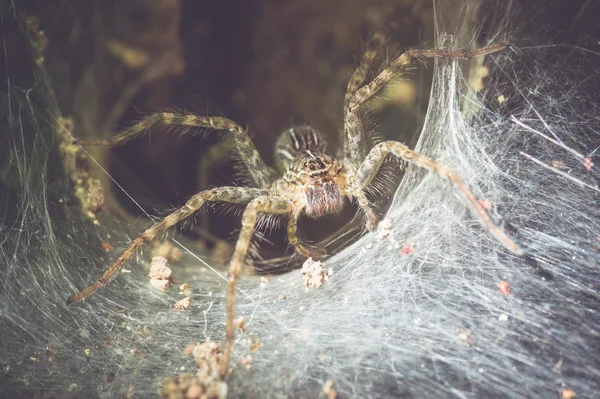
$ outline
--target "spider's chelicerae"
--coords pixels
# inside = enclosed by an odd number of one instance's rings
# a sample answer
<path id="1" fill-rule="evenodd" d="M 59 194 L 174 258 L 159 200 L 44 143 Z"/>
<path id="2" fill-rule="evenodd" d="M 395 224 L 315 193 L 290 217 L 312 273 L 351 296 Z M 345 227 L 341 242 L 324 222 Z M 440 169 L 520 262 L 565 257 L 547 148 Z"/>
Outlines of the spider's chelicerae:
<path id="1" fill-rule="evenodd" d="M 150 115 L 125 131 L 107 140 L 83 143 L 87 145 L 118 145 L 147 132 L 158 126 L 180 128 L 189 132 L 191 127 L 227 131 L 232 135 L 238 152 L 250 175 L 254 187 L 218 187 L 200 192 L 189 199 L 186 204 L 140 234 L 94 284 L 69 298 L 68 305 L 82 299 L 107 283 L 134 254 L 141 245 L 150 242 L 160 233 L 191 216 L 207 202 L 222 202 L 245 205 L 241 230 L 228 269 L 228 288 L 225 350 L 220 372 L 222 376 L 226 376 L 234 335 L 234 309 L 237 280 L 245 260 L 259 215 L 263 213 L 288 216 L 287 232 L 290 244 L 303 256 L 319 256 L 324 253 L 307 248 L 296 236 L 298 219 L 303 215 L 314 218 L 338 212 L 343 208 L 346 197 L 356 201 L 366 216 L 366 228 L 371 231 L 375 229 L 377 220 L 365 193 L 388 154 L 433 172 L 452 183 L 481 222 L 501 243 L 514 253 L 521 253 L 520 247 L 493 222 L 464 182 L 450 168 L 412 150 L 402 143 L 394 141 L 381 142 L 368 149 L 364 118 L 365 105 L 393 76 L 411 63 L 415 58 L 436 57 L 466 59 L 499 51 L 507 47 L 504 43 L 492 45 L 474 50 L 409 50 L 399 56 L 370 82 L 364 85 L 366 76 L 383 41 L 382 35 L 375 35 L 372 46 L 365 52 L 358 67 L 350 79 L 345 96 L 344 113 L 343 145 L 336 157 L 325 154 L 326 143 L 320 132 L 308 126 L 296 127 L 283 132 L 276 143 L 275 152 L 276 165 L 279 175 L 265 164 L 245 130 L 237 124 L 223 117 L 208 117 L 191 114 L 161 113 Z"/>

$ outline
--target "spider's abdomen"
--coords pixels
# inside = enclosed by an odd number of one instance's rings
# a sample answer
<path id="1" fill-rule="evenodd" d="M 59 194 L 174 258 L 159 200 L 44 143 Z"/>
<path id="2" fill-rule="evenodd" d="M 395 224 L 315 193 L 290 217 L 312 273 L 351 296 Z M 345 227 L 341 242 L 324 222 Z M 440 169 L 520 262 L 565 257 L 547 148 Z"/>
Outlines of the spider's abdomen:
<path id="1" fill-rule="evenodd" d="M 311 151 L 315 153 L 323 153 L 326 149 L 326 142 L 322 134 L 318 131 L 309 126 L 298 126 L 282 132 L 275 144 L 275 153 L 274 155 L 276 166 L 282 174 L 287 169 L 294 159 L 302 155 L 307 151 Z"/>

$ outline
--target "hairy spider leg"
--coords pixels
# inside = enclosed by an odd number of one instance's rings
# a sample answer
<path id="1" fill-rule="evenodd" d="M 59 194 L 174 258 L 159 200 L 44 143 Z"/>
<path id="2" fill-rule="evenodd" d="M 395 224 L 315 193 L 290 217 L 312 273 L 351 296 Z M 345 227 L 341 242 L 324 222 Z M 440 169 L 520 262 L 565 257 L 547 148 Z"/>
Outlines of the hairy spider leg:
<path id="1" fill-rule="evenodd" d="M 383 88 L 388 81 L 400 70 L 410 65 L 415 58 L 445 58 L 468 59 L 497 52 L 506 48 L 509 44 L 503 43 L 496 44 L 473 50 L 460 49 L 456 50 L 440 50 L 434 49 L 424 50 L 414 49 L 408 50 L 399 56 L 386 68 L 376 76 L 373 80 L 356 91 L 346 106 L 344 113 L 344 132 L 345 164 L 349 161 L 356 163 L 363 162 L 365 155 L 365 136 L 363 123 L 361 118 L 364 104 Z"/>
<path id="2" fill-rule="evenodd" d="M 415 165 L 433 172 L 444 179 L 450 180 L 456 188 L 466 200 L 468 206 L 486 228 L 491 232 L 493 236 L 512 252 L 518 255 L 523 255 L 523 250 L 493 222 L 486 211 L 468 187 L 453 170 L 446 166 L 437 162 L 426 156 L 413 151 L 403 144 L 395 141 L 387 141 L 378 144 L 371 150 L 357 172 L 358 191 L 362 193 L 376 175 L 387 154 L 390 153 L 397 157 Z"/>
<path id="3" fill-rule="evenodd" d="M 372 66 L 375 59 L 386 40 L 386 34 L 382 31 L 378 31 L 370 39 L 362 56 L 358 67 L 356 68 L 348 82 L 344 102 L 346 108 L 348 106 L 350 101 L 356 92 L 363 84 L 369 70 Z"/>
<path id="4" fill-rule="evenodd" d="M 134 125 L 114 136 L 104 140 L 84 141 L 78 143 L 85 146 L 114 146 L 121 145 L 137 137 L 144 136 L 157 127 L 164 127 L 178 130 L 181 135 L 197 133 L 193 128 L 206 128 L 216 130 L 223 130 L 231 132 L 240 157 L 257 188 L 266 189 L 272 181 L 272 172 L 261 157 L 252 141 L 245 130 L 233 121 L 222 117 L 209 117 L 190 114 L 182 114 L 170 112 L 163 112 L 147 116 Z"/>
<path id="5" fill-rule="evenodd" d="M 94 284 L 86 288 L 68 299 L 67 304 L 71 304 L 84 298 L 109 282 L 114 276 L 134 254 L 137 249 L 142 245 L 150 242 L 155 239 L 157 235 L 185 219 L 201 208 L 206 201 L 219 201 L 240 204 L 249 204 L 253 199 L 265 194 L 264 190 L 254 188 L 234 187 L 222 187 L 201 192 L 195 195 L 188 200 L 185 205 L 167 216 L 157 223 L 140 234 L 121 254 L 117 259 L 101 276 Z"/>
<path id="6" fill-rule="evenodd" d="M 381 31 L 375 34 L 370 40 L 358 66 L 352 75 L 348 83 L 344 101 L 344 112 L 348 107 L 352 99 L 363 84 L 369 70 L 372 66 L 375 59 L 386 38 L 384 33 Z M 366 143 L 367 139 L 364 125 L 362 120 L 352 117 L 353 129 L 352 135 L 348 134 L 347 128 L 343 131 L 345 136 L 342 139 L 342 144 L 341 152 L 344 158 L 362 161 L 366 155 Z"/>
<path id="7" fill-rule="evenodd" d="M 228 285 L 227 308 L 226 337 L 224 355 L 220 373 L 222 377 L 226 376 L 234 338 L 234 312 L 236 293 L 235 291 L 238 278 L 249 248 L 259 212 L 275 214 L 283 214 L 288 213 L 293 209 L 290 201 L 272 196 L 262 195 L 252 200 L 247 206 L 242 217 L 242 227 L 235 248 L 232 258 L 228 267 Z"/>
<path id="8" fill-rule="evenodd" d="M 408 66 L 416 58 L 437 57 L 466 59 L 496 52 L 508 47 L 506 43 L 500 43 L 474 50 L 408 50 L 399 56 L 385 69 L 376 76 L 373 80 L 356 91 L 345 108 L 344 147 L 346 151 L 344 162 L 349 168 L 357 168 L 359 164 L 365 160 L 365 139 L 364 128 L 362 120 L 363 106 L 370 99 L 400 70 Z M 367 227 L 370 231 L 375 228 L 376 219 L 364 192 L 364 188 L 354 194 L 361 208 L 367 216 Z M 374 170 L 374 175 L 380 169 L 381 161 Z"/>

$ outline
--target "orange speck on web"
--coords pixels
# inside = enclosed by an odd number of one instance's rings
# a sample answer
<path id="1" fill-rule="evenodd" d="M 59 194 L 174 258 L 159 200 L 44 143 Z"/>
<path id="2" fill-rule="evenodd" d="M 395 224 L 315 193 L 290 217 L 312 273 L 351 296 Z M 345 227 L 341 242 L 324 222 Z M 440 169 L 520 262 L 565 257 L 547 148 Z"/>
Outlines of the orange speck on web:
<path id="1" fill-rule="evenodd" d="M 510 290 L 508 282 L 504 281 L 502 281 L 497 284 L 497 286 L 498 288 L 503 295 L 508 295 L 510 294 Z"/>
<path id="2" fill-rule="evenodd" d="M 489 211 L 492 207 L 492 203 L 489 200 L 481 199 L 480 198 L 479 202 L 481 206 L 485 209 Z"/>
<path id="3" fill-rule="evenodd" d="M 101 245 L 104 250 L 104 251 L 108 252 L 112 250 L 113 248 L 113 247 L 110 243 L 106 242 L 102 242 L 102 244 Z"/>
<path id="4" fill-rule="evenodd" d="M 402 256 L 406 256 L 413 252 L 414 250 L 414 248 L 410 242 L 408 242 L 401 248 L 400 252 Z"/>

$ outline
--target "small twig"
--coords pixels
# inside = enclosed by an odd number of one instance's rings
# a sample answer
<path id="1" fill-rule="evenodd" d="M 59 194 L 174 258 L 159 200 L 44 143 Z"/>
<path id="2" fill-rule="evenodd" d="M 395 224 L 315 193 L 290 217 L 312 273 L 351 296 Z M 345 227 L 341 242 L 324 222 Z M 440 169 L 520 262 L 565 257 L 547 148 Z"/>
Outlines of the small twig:
<path id="1" fill-rule="evenodd" d="M 563 143 L 554 139 L 539 131 L 534 129 L 531 127 L 526 125 L 520 121 L 513 115 L 511 115 L 511 120 L 516 124 L 522 127 L 528 131 L 536 134 L 557 145 L 561 147 L 570 152 L 584 161 L 586 157 L 575 150 L 569 147 Z"/>
<path id="2" fill-rule="evenodd" d="M 584 182 L 562 171 L 555 169 L 530 155 L 520 151 L 520 154 L 524 156 L 537 164 L 554 172 L 578 184 L 592 189 L 596 191 L 600 192 L 600 189 L 599 189 Z"/>

